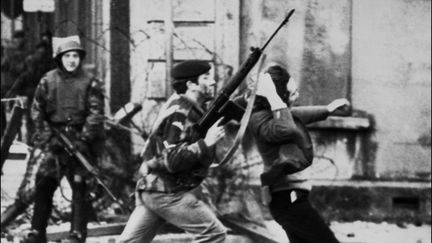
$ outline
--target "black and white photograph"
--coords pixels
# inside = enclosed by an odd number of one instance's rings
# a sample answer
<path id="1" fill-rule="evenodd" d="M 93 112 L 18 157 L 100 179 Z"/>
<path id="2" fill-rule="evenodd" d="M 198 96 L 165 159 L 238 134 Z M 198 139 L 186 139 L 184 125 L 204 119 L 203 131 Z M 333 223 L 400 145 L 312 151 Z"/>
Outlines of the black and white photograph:
<path id="1" fill-rule="evenodd" d="M 431 0 L 1 0 L 1 243 L 373 243 L 431 243 L 431 24 Z"/>

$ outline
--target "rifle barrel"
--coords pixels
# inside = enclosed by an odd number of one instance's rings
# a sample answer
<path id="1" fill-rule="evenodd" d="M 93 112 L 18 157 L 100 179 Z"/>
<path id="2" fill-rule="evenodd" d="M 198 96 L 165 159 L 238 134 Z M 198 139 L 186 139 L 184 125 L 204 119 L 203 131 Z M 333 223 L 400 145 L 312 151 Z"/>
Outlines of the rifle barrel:
<path id="1" fill-rule="evenodd" d="M 282 26 L 286 24 L 293 13 L 294 13 L 295 9 L 292 9 L 287 15 L 287 16 L 284 20 L 278 27 L 275 32 L 274 32 L 263 46 L 261 49 L 261 53 L 263 51 L 273 38 L 282 27 Z"/>
<path id="2" fill-rule="evenodd" d="M 289 19 L 292 15 L 296 9 L 292 9 L 287 16 L 266 42 L 262 48 L 252 48 L 251 50 L 252 52 L 246 60 L 242 63 L 237 71 L 229 80 L 226 85 L 219 93 L 210 106 L 209 110 L 204 114 L 198 122 L 198 127 L 202 136 L 204 135 L 211 126 L 213 124 L 221 117 L 225 114 L 220 113 L 222 108 L 229 100 L 230 96 L 241 83 L 258 61 L 263 51 L 273 38 L 283 26 L 287 23 Z"/>

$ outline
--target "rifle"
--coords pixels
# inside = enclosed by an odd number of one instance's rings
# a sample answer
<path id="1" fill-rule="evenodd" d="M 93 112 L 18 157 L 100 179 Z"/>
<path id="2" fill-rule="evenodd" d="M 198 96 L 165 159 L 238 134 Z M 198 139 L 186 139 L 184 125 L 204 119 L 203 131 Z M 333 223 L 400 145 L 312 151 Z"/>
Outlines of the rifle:
<path id="1" fill-rule="evenodd" d="M 98 171 L 97 171 L 80 151 L 76 149 L 76 146 L 70 140 L 67 136 L 57 129 L 53 127 L 51 127 L 52 130 L 59 139 L 62 144 L 69 155 L 75 157 L 87 171 L 91 173 L 97 181 L 99 185 L 101 185 L 105 190 L 108 194 L 110 198 L 120 206 L 124 212 L 130 212 L 129 208 L 125 206 L 120 202 L 118 198 L 114 196 L 114 195 L 108 187 L 100 178 Z"/>
<path id="2" fill-rule="evenodd" d="M 275 31 L 261 48 L 251 47 L 252 52 L 249 56 L 241 65 L 239 69 L 229 80 L 227 85 L 223 88 L 210 106 L 209 110 L 207 111 L 199 121 L 197 125 L 201 135 L 205 135 L 206 131 L 220 118 L 224 116 L 225 117 L 221 124 L 225 123 L 232 119 L 240 120 L 238 116 L 244 113 L 242 108 L 230 101 L 230 96 L 241 83 L 250 71 L 255 65 L 258 61 L 262 53 L 266 47 L 281 28 L 282 26 L 286 24 L 293 13 L 294 13 L 295 9 L 292 9 L 287 16 L 278 27 Z"/>

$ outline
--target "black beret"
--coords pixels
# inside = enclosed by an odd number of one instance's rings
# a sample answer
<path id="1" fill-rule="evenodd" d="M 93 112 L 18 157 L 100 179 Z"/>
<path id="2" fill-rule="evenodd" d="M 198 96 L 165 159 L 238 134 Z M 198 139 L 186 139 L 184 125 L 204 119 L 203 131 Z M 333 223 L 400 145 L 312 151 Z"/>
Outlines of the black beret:
<path id="1" fill-rule="evenodd" d="M 209 72 L 207 71 L 211 68 L 210 64 L 206 61 L 198 60 L 188 60 L 175 65 L 172 69 L 171 74 L 172 78 L 177 79 L 183 79 L 196 77 L 203 74 Z"/>

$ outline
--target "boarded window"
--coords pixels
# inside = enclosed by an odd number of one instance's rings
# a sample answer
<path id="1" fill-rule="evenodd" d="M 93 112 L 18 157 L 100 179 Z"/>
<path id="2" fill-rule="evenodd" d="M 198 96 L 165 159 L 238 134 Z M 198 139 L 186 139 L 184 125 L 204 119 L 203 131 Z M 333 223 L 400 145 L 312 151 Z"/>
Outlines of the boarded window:
<path id="1" fill-rule="evenodd" d="M 145 17 L 147 37 L 142 39 L 146 46 L 142 56 L 146 56 L 146 77 L 147 83 L 146 98 L 165 99 L 169 93 L 171 77 L 167 77 L 167 68 L 171 69 L 174 64 L 184 60 L 196 59 L 209 61 L 216 68 L 215 77 L 217 81 L 227 76 L 224 72 L 238 66 L 239 10 L 239 2 L 226 0 L 221 1 L 209 0 L 176 0 L 168 2 L 157 0 L 148 0 L 144 3 L 135 3 L 146 8 L 142 10 L 142 16 L 134 16 L 132 18 Z M 166 30 L 166 21 L 172 22 L 172 30 Z M 172 9 L 172 15 L 167 18 L 165 9 Z M 138 28 L 135 32 L 135 36 L 140 36 Z M 135 54 L 138 60 L 139 54 Z M 172 46 L 167 47 L 167 43 Z"/>

